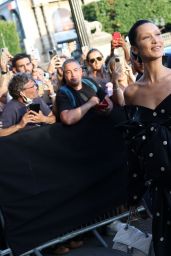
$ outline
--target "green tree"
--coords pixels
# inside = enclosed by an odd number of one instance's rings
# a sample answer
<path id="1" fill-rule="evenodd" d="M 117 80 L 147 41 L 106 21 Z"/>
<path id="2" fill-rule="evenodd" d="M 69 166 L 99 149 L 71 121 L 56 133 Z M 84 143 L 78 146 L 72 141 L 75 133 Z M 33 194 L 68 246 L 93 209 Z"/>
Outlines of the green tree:
<path id="1" fill-rule="evenodd" d="M 16 29 L 15 24 L 12 22 L 8 22 L 1 20 L 0 21 L 0 48 L 3 48 L 4 46 L 8 48 L 11 54 L 16 54 L 16 53 L 21 51 L 19 44 L 19 38 Z"/>
<path id="2" fill-rule="evenodd" d="M 100 1 L 92 3 L 83 7 L 83 12 L 85 17 L 88 21 L 97 20 L 101 22 L 103 26 L 103 30 L 104 30 L 110 33 L 114 31 L 119 30 L 123 34 L 127 34 L 127 33 L 134 22 L 139 19 L 149 19 L 159 24 L 160 26 L 160 22 L 165 21 L 165 23 L 171 23 L 171 0 L 143 0 L 139 1 L 135 0 L 100 0 Z"/>
<path id="3" fill-rule="evenodd" d="M 161 25 L 160 22 L 164 20 L 166 24 L 167 23 L 171 23 L 171 15 L 170 17 L 171 9 L 171 1 L 167 0 L 157 0 L 159 1 L 151 0 L 143 0 L 139 1 L 135 0 L 117 0 L 119 1 L 115 1 L 115 22 L 116 28 L 118 28 L 119 29 L 121 33 L 127 33 L 129 29 L 136 20 L 141 19 L 149 19 L 159 24 L 156 25 Z"/>
<path id="4" fill-rule="evenodd" d="M 91 3 L 83 6 L 83 10 L 84 18 L 89 21 L 92 21 L 97 20 L 101 22 L 103 26 L 103 30 L 109 32 L 109 33 L 113 32 L 114 25 L 115 23 L 114 19 L 115 15 L 113 6 L 114 2 L 114 0 L 99 0 L 101 1 Z"/>

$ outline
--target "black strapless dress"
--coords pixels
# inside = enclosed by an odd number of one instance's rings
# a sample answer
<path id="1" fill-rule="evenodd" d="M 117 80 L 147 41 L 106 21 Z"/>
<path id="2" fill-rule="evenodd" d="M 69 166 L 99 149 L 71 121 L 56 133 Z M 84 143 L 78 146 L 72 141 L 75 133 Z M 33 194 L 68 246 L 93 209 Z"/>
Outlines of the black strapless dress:
<path id="1" fill-rule="evenodd" d="M 127 106 L 125 107 L 128 117 L 128 122 L 123 125 L 125 137 L 128 145 L 128 162 L 130 171 L 129 176 L 130 180 L 129 185 L 129 193 L 130 204 L 136 204 L 148 188 L 150 192 L 152 204 L 153 224 L 152 230 L 155 254 L 157 256 L 167 256 L 171 255 L 171 95 L 169 95 L 157 106 L 155 110 L 140 106 Z"/>

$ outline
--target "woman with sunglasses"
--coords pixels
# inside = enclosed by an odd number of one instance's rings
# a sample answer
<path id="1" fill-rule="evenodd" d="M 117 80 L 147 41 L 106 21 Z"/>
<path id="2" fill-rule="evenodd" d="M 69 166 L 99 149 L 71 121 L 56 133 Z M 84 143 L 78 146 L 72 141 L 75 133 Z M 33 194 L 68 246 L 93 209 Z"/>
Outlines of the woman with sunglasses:
<path id="1" fill-rule="evenodd" d="M 126 104 L 125 108 L 128 115 L 128 120 L 125 126 L 125 132 L 129 148 L 130 190 L 130 204 L 134 205 L 138 203 L 145 191 L 150 191 L 152 206 L 153 221 L 152 228 L 153 240 L 155 256 L 166 256 L 171 255 L 171 167 L 171 70 L 162 64 L 162 60 L 164 44 L 159 28 L 149 20 L 139 20 L 131 28 L 128 35 L 132 50 L 135 55 L 140 56 L 144 65 L 144 72 L 140 79 L 133 84 L 127 87 L 124 94 Z"/>
<path id="2" fill-rule="evenodd" d="M 91 78 L 95 80 L 103 89 L 106 89 L 105 84 L 106 86 L 106 83 L 110 82 L 110 76 L 106 69 L 105 70 L 104 62 L 104 58 L 102 53 L 97 49 L 95 49 L 93 48 L 88 51 L 86 58 L 87 66 L 88 66 L 88 70 L 86 75 Z"/>

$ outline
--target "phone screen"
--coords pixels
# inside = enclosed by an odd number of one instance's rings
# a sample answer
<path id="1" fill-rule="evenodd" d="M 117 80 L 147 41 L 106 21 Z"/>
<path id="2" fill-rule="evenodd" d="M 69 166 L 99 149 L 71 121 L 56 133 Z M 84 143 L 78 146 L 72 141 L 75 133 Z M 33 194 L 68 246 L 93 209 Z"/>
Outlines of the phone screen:
<path id="1" fill-rule="evenodd" d="M 100 110 L 101 109 L 106 109 L 108 106 L 108 101 L 107 103 L 106 99 L 102 99 L 104 100 L 99 103 L 96 107 L 96 108 Z"/>
<path id="2" fill-rule="evenodd" d="M 8 48 L 1 48 L 1 53 L 4 53 L 2 52 L 7 53 L 8 53 Z"/>
<path id="3" fill-rule="evenodd" d="M 120 32 L 114 32 L 112 35 L 113 40 L 114 40 L 118 41 L 121 37 L 121 36 Z"/>
<path id="4" fill-rule="evenodd" d="M 37 103 L 33 104 L 30 104 L 29 106 L 29 110 L 30 110 L 34 111 L 38 113 L 40 109 L 40 104 L 35 104 Z"/>

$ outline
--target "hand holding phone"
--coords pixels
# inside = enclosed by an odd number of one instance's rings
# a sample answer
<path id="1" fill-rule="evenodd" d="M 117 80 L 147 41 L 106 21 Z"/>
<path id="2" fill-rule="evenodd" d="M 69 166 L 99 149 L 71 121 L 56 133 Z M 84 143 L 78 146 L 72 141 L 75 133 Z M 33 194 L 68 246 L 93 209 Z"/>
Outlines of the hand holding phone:
<path id="1" fill-rule="evenodd" d="M 5 53 L 8 54 L 8 48 L 1 48 L 1 53 Z"/>
<path id="2" fill-rule="evenodd" d="M 52 58 L 57 55 L 57 51 L 54 49 L 50 50 L 49 51 L 50 58 Z"/>
<path id="3" fill-rule="evenodd" d="M 82 52 L 85 58 L 86 58 L 87 54 L 89 50 L 89 48 L 87 45 L 83 46 L 82 46 L 81 50 L 82 48 Z"/>
<path id="4" fill-rule="evenodd" d="M 109 105 L 105 98 L 97 105 L 96 104 L 96 109 L 100 110 L 104 110 L 108 108 Z"/>
<path id="5" fill-rule="evenodd" d="M 114 32 L 112 35 L 113 40 L 114 40 L 118 41 L 121 37 L 121 36 L 120 32 Z"/>
<path id="6" fill-rule="evenodd" d="M 56 60 L 55 67 L 58 68 L 62 67 L 63 62 L 62 61 L 59 56 Z"/>
<path id="7" fill-rule="evenodd" d="M 29 105 L 29 110 L 31 110 L 35 112 L 39 113 L 40 109 L 40 104 L 35 104 L 37 103 L 33 104 L 35 103 Z"/>
<path id="8" fill-rule="evenodd" d="M 112 38 L 114 42 L 116 48 L 117 47 L 119 46 L 119 42 L 121 38 L 121 36 L 120 32 L 115 32 L 112 34 Z"/>

